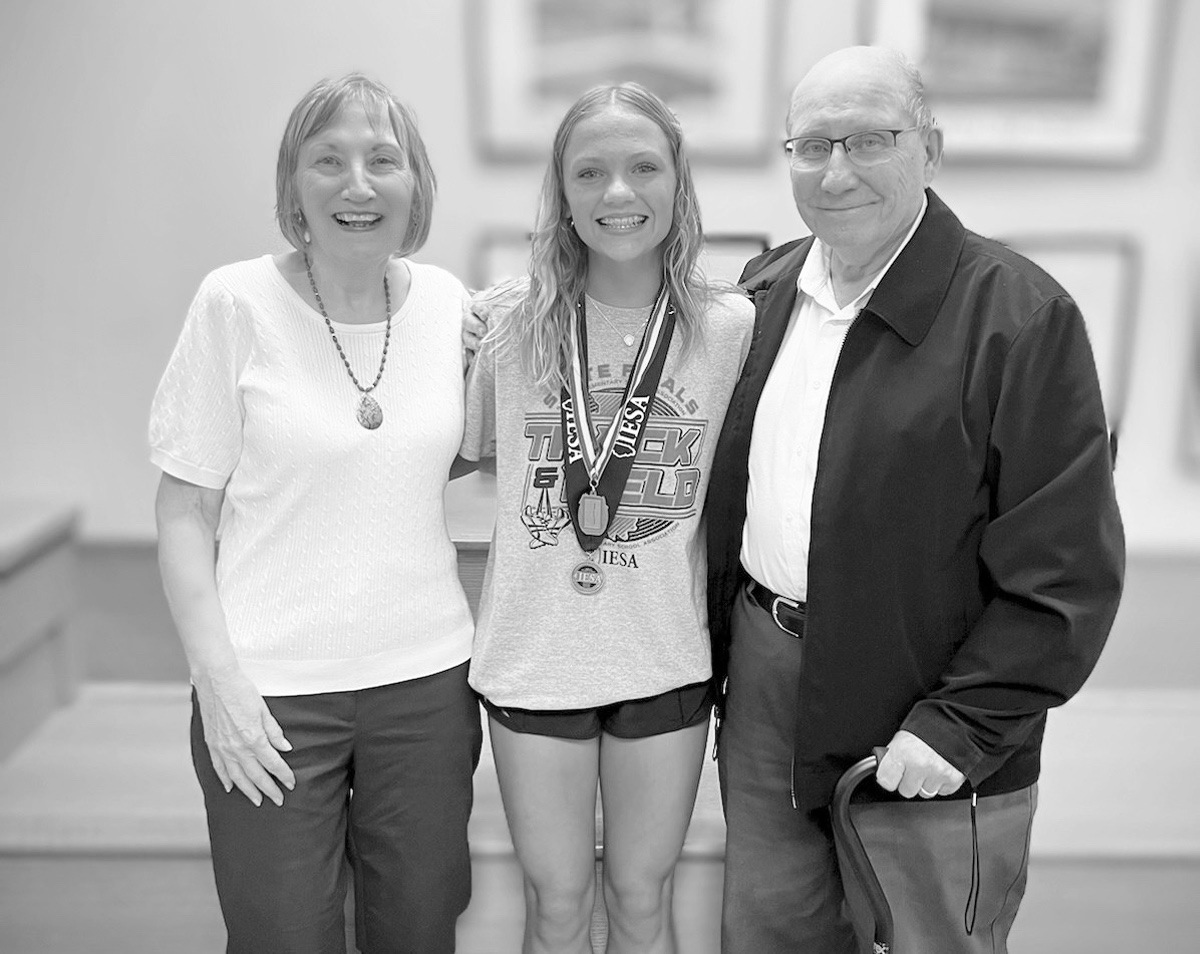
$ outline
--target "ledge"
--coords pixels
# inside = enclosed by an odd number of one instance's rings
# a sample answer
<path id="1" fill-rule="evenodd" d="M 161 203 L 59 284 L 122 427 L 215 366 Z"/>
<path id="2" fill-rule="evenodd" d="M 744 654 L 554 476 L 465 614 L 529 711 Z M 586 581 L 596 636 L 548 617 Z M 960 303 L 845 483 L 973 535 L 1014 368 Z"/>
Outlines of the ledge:
<path id="1" fill-rule="evenodd" d="M 0 855 L 208 854 L 202 798 L 194 779 L 188 749 L 189 691 L 184 684 L 87 683 L 75 704 L 54 714 L 0 769 Z M 1183 744 L 1200 734 L 1200 691 L 1146 690 L 1088 690 L 1050 717 L 1032 854 L 1041 860 L 1200 860 L 1200 814 L 1194 809 L 1200 769 Z M 476 805 L 469 836 L 476 858 L 512 856 L 489 747 L 486 743 L 476 779 Z M 723 855 L 724 832 L 714 763 L 706 757 L 699 795 L 683 856 L 719 862 Z"/>
<path id="2" fill-rule="evenodd" d="M 75 531 L 78 521 L 78 511 L 73 507 L 41 500 L 19 499 L 0 499 L 0 578 L 10 575 L 54 546 L 69 539 Z"/>
<path id="3" fill-rule="evenodd" d="M 1031 851 L 1036 856 L 1055 858 L 1200 858 L 1200 813 L 1196 809 L 1200 778 L 1200 767 L 1193 755 L 1200 732 L 1200 689 L 1117 689 L 1085 687 L 1071 702 L 1050 713 L 1043 750 L 1043 767 Z"/>
<path id="4" fill-rule="evenodd" d="M 488 550 L 493 534 L 496 505 L 496 479 L 494 475 L 482 472 L 476 472 L 449 482 L 445 497 L 448 529 L 452 540 L 460 551 Z"/>

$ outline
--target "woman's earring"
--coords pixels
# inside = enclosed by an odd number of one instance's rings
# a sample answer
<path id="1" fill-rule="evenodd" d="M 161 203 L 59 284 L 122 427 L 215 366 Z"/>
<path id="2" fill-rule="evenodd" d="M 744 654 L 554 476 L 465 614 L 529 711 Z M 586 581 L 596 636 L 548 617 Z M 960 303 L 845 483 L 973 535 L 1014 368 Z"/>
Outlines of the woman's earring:
<path id="1" fill-rule="evenodd" d="M 306 226 L 305 219 L 302 210 L 296 210 L 294 215 L 297 225 L 302 229 L 302 240 L 305 245 L 310 244 L 311 240 L 311 236 L 309 231 Z"/>

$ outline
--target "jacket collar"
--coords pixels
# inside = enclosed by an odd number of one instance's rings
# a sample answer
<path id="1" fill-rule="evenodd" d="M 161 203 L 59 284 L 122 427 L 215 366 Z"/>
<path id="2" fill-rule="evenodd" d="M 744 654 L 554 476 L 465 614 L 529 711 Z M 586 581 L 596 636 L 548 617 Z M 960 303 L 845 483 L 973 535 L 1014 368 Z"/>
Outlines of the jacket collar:
<path id="1" fill-rule="evenodd" d="M 751 297 L 789 280 L 794 284 L 799 271 L 815 238 L 809 235 L 761 253 L 746 264 L 738 283 Z"/>
<path id="2" fill-rule="evenodd" d="M 919 344 L 928 332 L 946 295 L 965 240 L 965 230 L 959 220 L 931 189 L 927 189 L 928 208 L 922 221 L 906 246 L 883 277 L 864 310 L 876 315 L 911 346 Z"/>
<path id="3" fill-rule="evenodd" d="M 927 333 L 947 292 L 965 240 L 965 229 L 954 214 L 931 189 L 926 189 L 928 207 L 917 230 L 883 277 L 864 310 L 873 313 L 911 346 L 919 344 Z M 767 315 L 778 314 L 785 325 L 795 301 L 797 278 L 813 242 L 812 235 L 773 252 L 769 252 L 749 264 L 742 285 L 751 295 L 769 288 L 765 304 Z"/>

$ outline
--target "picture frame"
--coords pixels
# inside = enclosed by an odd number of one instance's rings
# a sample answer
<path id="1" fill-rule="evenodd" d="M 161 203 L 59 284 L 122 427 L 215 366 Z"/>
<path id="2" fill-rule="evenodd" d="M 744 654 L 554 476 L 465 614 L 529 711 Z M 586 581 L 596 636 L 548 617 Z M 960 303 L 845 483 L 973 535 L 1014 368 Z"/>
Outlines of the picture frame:
<path id="1" fill-rule="evenodd" d="M 1184 386 L 1184 400 L 1180 422 L 1180 455 L 1185 469 L 1191 477 L 1200 478 L 1200 271 L 1193 270 L 1192 275 L 1190 305 L 1190 333 L 1188 345 L 1189 349 Z"/>
<path id="2" fill-rule="evenodd" d="M 517 228 L 484 229 L 474 244 L 469 265 L 469 280 L 473 288 L 482 289 L 501 281 L 520 277 L 527 273 L 530 248 L 530 233 Z M 736 283 L 746 262 L 769 247 L 767 236 L 755 232 L 706 234 L 700 264 L 709 281 Z"/>
<path id="3" fill-rule="evenodd" d="M 472 289 L 481 290 L 502 281 L 520 277 L 527 273 L 529 261 L 531 233 L 514 227 L 485 229 L 476 238 L 470 256 L 468 271 L 468 283 Z"/>
<path id="4" fill-rule="evenodd" d="M 930 106 L 945 136 L 946 163 L 1003 161 L 1132 166 L 1148 159 L 1159 139 L 1171 30 L 1177 0 L 930 0 L 862 0 L 860 29 L 864 42 L 895 47 L 906 53 L 922 71 Z"/>
<path id="5" fill-rule="evenodd" d="M 701 260 L 701 266 L 707 278 L 712 281 L 736 284 L 746 263 L 769 248 L 769 238 L 763 233 L 718 233 L 705 234 L 704 248 Z"/>
<path id="6" fill-rule="evenodd" d="M 466 15 L 472 129 L 477 150 L 486 161 L 543 161 L 548 158 L 555 129 L 572 102 L 588 88 L 602 83 L 635 80 L 660 95 L 678 115 L 687 133 L 690 154 L 695 160 L 750 166 L 767 162 L 782 106 L 775 101 L 784 9 L 782 0 L 674 0 L 670 3 L 619 0 L 467 0 Z"/>
<path id="7" fill-rule="evenodd" d="M 1130 236 L 1118 233 L 1081 233 L 1070 234 L 1017 235 L 1000 238 L 1003 243 L 1040 266 L 1070 294 L 1082 312 L 1095 359 L 1108 426 L 1111 433 L 1118 435 L 1126 406 L 1136 333 L 1142 266 L 1139 246 Z"/>

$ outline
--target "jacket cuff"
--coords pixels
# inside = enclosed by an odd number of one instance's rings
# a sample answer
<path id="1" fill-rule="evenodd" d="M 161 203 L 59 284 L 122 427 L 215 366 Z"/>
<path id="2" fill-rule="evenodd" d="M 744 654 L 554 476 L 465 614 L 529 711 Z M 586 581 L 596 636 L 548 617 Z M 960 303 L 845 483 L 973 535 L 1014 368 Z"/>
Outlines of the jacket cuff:
<path id="1" fill-rule="evenodd" d="M 972 785 L 976 786 L 989 774 L 985 754 L 971 742 L 963 726 L 949 715 L 940 704 L 930 701 L 917 702 L 900 727 L 918 737 L 967 777 Z"/>

